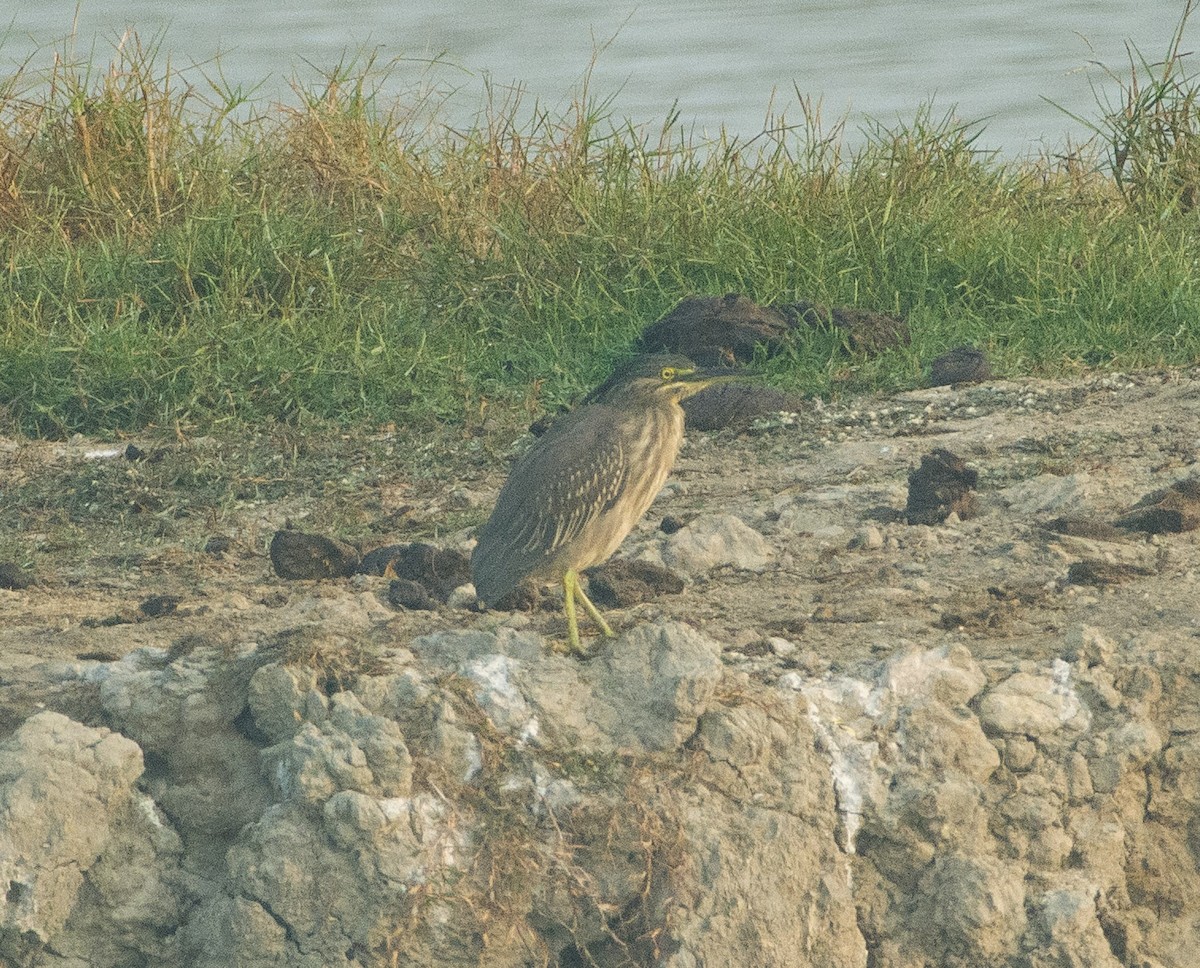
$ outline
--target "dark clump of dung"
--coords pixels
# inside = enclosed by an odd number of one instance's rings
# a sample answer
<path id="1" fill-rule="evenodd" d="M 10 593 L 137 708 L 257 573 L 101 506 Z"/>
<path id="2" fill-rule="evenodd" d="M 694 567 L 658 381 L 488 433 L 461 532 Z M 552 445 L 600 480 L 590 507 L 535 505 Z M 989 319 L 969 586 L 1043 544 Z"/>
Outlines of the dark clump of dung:
<path id="1" fill-rule="evenodd" d="M 730 365 L 752 361 L 759 347 L 769 357 L 781 352 L 794 329 L 803 326 L 836 332 L 852 351 L 874 354 L 910 344 L 911 336 L 907 321 L 902 317 L 854 307 L 829 307 L 807 301 L 762 305 L 739 293 L 730 293 L 723 296 L 697 296 L 685 298 L 663 317 L 645 329 L 641 338 L 641 351 L 681 353 L 703 366 Z"/>
<path id="2" fill-rule="evenodd" d="M 902 317 L 854 307 L 828 307 L 805 301 L 779 305 L 776 309 L 793 321 L 795 326 L 801 324 L 839 332 L 851 350 L 871 355 L 907 345 L 911 342 L 911 334 L 907 321 Z"/>
<path id="3" fill-rule="evenodd" d="M 684 588 L 684 580 L 668 569 L 648 562 L 622 559 L 611 561 L 588 570 L 589 596 L 596 605 L 612 608 L 629 607 L 655 598 L 662 594 L 679 594 Z"/>
<path id="4" fill-rule="evenodd" d="M 205 553 L 219 558 L 234 549 L 236 542 L 232 537 L 225 535 L 214 535 L 206 541 L 204 548 Z"/>
<path id="5" fill-rule="evenodd" d="M 1176 533 L 1193 530 L 1200 526 L 1200 478 L 1190 478 L 1148 495 L 1140 501 L 1115 523 L 1118 528 L 1155 534 Z"/>
<path id="6" fill-rule="evenodd" d="M 1136 564 L 1106 561 L 1098 559 L 1088 559 L 1072 563 L 1068 570 L 1067 581 L 1072 584 L 1099 586 L 1119 584 L 1139 578 L 1152 576 L 1156 572 L 1151 568 Z"/>
<path id="7" fill-rule="evenodd" d="M 15 590 L 22 590 L 33 584 L 33 578 L 14 562 L 4 561 L 0 563 L 0 589 Z"/>
<path id="8" fill-rule="evenodd" d="M 695 516 L 694 514 L 682 518 L 675 515 L 666 515 L 660 523 L 659 530 L 663 533 L 669 535 L 674 534 L 686 527 Z"/>
<path id="9" fill-rule="evenodd" d="M 181 600 L 178 596 L 166 594 L 158 594 L 145 599 L 134 608 L 122 608 L 112 614 L 98 618 L 89 617 L 81 620 L 81 626 L 87 628 L 105 628 L 139 623 L 167 618 L 172 616 L 183 617 L 192 614 L 192 610 L 179 608 Z"/>
<path id="10" fill-rule="evenodd" d="M 148 618 L 160 618 L 176 613 L 180 601 L 179 597 L 171 595 L 154 595 L 141 602 L 138 607 L 141 614 Z"/>
<path id="11" fill-rule="evenodd" d="M 494 603 L 488 603 L 489 607 L 501 611 L 534 611 L 553 601 L 550 597 L 543 598 L 541 591 L 532 581 L 526 580 L 520 582 L 512 589 Z"/>
<path id="12" fill-rule="evenodd" d="M 389 604 L 411 610 L 435 610 L 436 602 L 425 587 L 418 581 L 402 578 L 392 580 L 388 590 L 387 597 Z"/>
<path id="13" fill-rule="evenodd" d="M 685 298 L 663 317 L 645 329 L 641 337 L 641 351 L 648 353 L 679 353 L 703 366 L 727 366 L 753 360 L 757 346 L 764 346 L 769 356 L 779 350 L 793 327 L 792 321 L 783 313 L 771 307 L 763 306 L 740 294 L 731 293 L 721 297 L 698 296 Z"/>
<path id="14" fill-rule="evenodd" d="M 453 590 L 471 581 L 469 560 L 464 555 L 456 551 L 419 543 L 390 545 L 372 550 L 363 557 L 359 571 L 366 574 L 379 575 L 416 582 L 423 586 L 432 597 L 444 602 Z"/>
<path id="15" fill-rule="evenodd" d="M 965 461 L 945 448 L 939 448 L 922 457 L 920 467 L 909 474 L 909 485 L 905 516 L 908 523 L 932 525 L 942 522 L 953 512 L 961 519 L 965 519 L 975 514 L 976 504 L 974 489 L 978 479 L 978 472 L 967 467 Z"/>
<path id="16" fill-rule="evenodd" d="M 445 602 L 453 590 L 471 581 L 469 560 L 461 552 L 418 542 L 380 546 L 362 555 L 358 547 L 336 538 L 281 529 L 275 534 L 270 547 L 271 560 L 278 576 L 289 579 L 318 579 L 347 577 L 357 573 L 394 579 L 386 595 L 390 604 L 411 609 L 433 610 L 437 602 Z"/>
<path id="17" fill-rule="evenodd" d="M 803 405 L 803 397 L 772 388 L 738 383 L 727 383 L 708 387 L 682 403 L 688 428 L 705 431 L 746 426 L 757 418 L 776 413 L 798 411 Z"/>
<path id="18" fill-rule="evenodd" d="M 268 551 L 276 574 L 285 579 L 320 579 L 350 576 L 358 569 L 360 558 L 359 551 L 348 543 L 324 536 L 289 530 L 278 530 L 273 537 Z"/>
<path id="19" fill-rule="evenodd" d="M 985 353 L 976 347 L 963 345 L 949 350 L 933 360 L 930 365 L 929 386 L 942 386 L 963 383 L 975 383 L 990 380 L 993 374 Z"/>

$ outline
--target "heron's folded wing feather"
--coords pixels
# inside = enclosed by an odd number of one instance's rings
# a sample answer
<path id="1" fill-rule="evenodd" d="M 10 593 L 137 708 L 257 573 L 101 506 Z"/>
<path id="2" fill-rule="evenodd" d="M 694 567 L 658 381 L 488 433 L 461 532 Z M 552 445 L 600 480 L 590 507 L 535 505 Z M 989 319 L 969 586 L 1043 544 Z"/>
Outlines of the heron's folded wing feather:
<path id="1" fill-rule="evenodd" d="M 490 520 L 480 529 L 472 563 L 477 591 L 485 601 L 496 601 L 525 577 L 537 572 L 579 536 L 589 524 L 616 504 L 627 484 L 629 470 L 619 437 L 612 434 L 603 407 L 593 406 L 562 419 L 515 465 L 500 494 Z"/>

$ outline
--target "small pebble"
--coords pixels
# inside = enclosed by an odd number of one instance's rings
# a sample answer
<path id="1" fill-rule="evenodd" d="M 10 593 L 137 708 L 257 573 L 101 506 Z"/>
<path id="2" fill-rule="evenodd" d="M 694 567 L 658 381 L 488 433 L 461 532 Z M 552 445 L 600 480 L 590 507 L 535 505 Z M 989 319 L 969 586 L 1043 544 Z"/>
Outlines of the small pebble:
<path id="1" fill-rule="evenodd" d="M 848 543 L 848 548 L 855 550 L 881 550 L 884 546 L 884 539 L 880 530 L 873 525 L 867 525 L 857 530 Z"/>
<path id="2" fill-rule="evenodd" d="M 447 598 L 447 605 L 451 608 L 458 609 L 471 607 L 477 602 L 477 595 L 476 590 L 473 584 L 468 583 L 458 587 L 451 591 Z"/>

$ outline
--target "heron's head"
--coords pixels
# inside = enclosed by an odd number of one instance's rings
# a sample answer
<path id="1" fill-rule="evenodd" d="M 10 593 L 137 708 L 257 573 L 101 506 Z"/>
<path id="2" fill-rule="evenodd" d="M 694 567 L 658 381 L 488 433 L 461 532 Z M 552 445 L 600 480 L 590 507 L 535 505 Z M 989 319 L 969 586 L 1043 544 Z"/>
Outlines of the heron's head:
<path id="1" fill-rule="evenodd" d="M 677 403 L 714 384 L 742 378 L 742 374 L 724 370 L 701 369 L 685 357 L 673 354 L 660 355 L 647 355 L 636 357 L 616 369 L 610 377 L 587 396 L 585 403 L 600 402 L 618 405 L 632 401 L 660 401 L 667 400 Z"/>

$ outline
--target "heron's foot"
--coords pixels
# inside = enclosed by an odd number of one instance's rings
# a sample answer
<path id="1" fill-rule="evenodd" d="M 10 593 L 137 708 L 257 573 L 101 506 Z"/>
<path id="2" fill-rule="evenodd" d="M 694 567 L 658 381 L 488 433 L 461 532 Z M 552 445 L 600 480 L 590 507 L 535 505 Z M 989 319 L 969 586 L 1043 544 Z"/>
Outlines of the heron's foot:
<path id="1" fill-rule="evenodd" d="M 573 641 L 569 637 L 565 640 L 557 639 L 550 641 L 550 649 L 557 654 L 570 657 L 574 657 L 582 659 L 590 656 L 591 652 L 590 644 L 584 644 L 577 640 Z"/>
<path id="2" fill-rule="evenodd" d="M 598 644 L 595 640 L 579 636 L 577 630 L 575 635 L 570 634 L 572 630 L 568 628 L 568 635 L 566 639 L 556 639 L 551 641 L 550 648 L 558 654 L 580 658 L 589 658 L 594 654 Z M 611 639 L 616 637 L 616 633 L 606 624 L 600 635 L 605 639 Z"/>
<path id="3" fill-rule="evenodd" d="M 568 630 L 568 639 L 563 649 L 555 650 L 584 657 L 589 652 L 581 645 L 575 603 L 576 596 L 583 605 L 590 618 L 595 622 L 605 637 L 610 638 L 615 637 L 615 633 L 596 607 L 590 600 L 579 584 L 578 574 L 573 570 L 569 570 L 564 577 L 564 610 L 566 615 Z"/>

